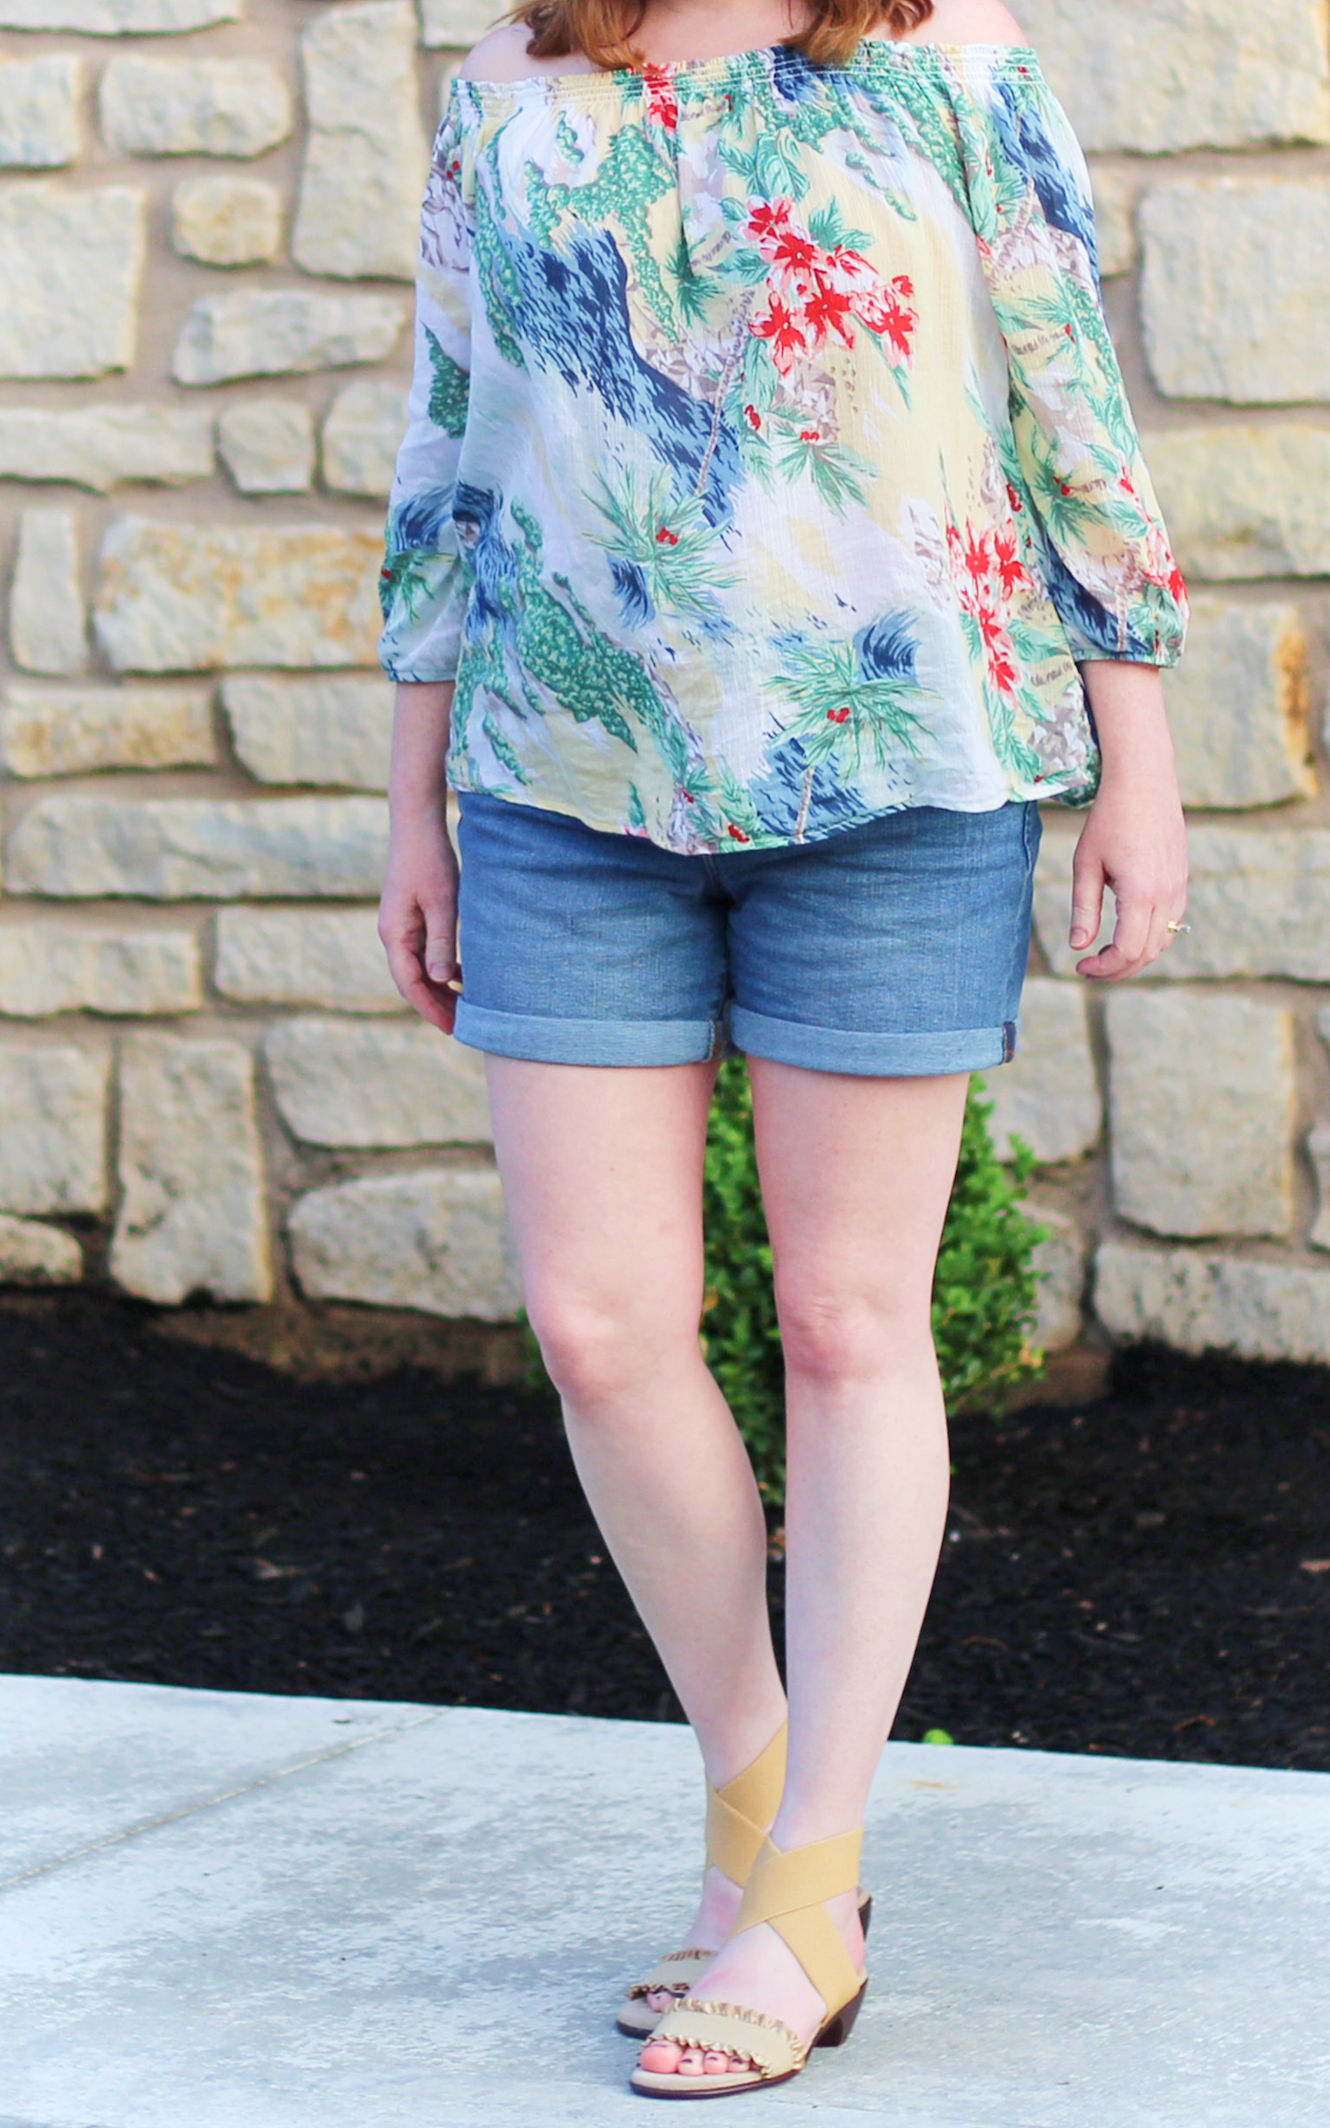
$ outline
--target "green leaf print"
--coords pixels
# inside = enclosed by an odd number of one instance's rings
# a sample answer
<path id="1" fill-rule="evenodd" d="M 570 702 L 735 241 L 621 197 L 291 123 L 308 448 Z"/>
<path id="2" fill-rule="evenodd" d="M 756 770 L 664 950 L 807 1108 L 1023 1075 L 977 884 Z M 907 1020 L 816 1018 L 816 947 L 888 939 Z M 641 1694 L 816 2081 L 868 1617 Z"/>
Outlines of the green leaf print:
<path id="1" fill-rule="evenodd" d="M 713 616 L 721 612 L 715 592 L 733 587 L 739 579 L 719 565 L 723 547 L 718 530 L 710 524 L 698 498 L 677 493 L 674 471 L 663 467 L 654 470 L 643 490 L 631 470 L 625 472 L 617 492 L 598 474 L 599 493 L 584 491 L 612 530 L 591 535 L 596 542 L 638 572 L 656 612 Z"/>
<path id="2" fill-rule="evenodd" d="M 451 437 L 460 438 L 465 432 L 469 383 L 468 373 L 450 358 L 433 332 L 425 328 L 431 374 L 431 385 L 427 408 L 429 420 Z"/>

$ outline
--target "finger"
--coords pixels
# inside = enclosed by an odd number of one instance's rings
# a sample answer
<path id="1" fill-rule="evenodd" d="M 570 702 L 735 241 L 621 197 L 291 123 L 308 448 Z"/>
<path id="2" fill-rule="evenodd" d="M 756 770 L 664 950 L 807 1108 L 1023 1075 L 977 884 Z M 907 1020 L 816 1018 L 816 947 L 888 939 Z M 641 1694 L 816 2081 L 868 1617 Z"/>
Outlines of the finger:
<path id="1" fill-rule="evenodd" d="M 1170 933 L 1167 926 L 1168 922 L 1164 908 L 1157 906 L 1152 917 L 1145 947 L 1140 964 L 1140 971 L 1149 966 L 1163 954 L 1174 943 L 1175 935 Z"/>
<path id="2" fill-rule="evenodd" d="M 1073 864 L 1072 905 L 1069 945 L 1076 950 L 1091 944 L 1097 935 L 1101 924 L 1105 878 L 1102 865 L 1092 857 L 1082 857 L 1079 848 Z"/>
<path id="3" fill-rule="evenodd" d="M 424 970 L 430 981 L 441 983 L 456 980 L 459 971 L 456 956 L 456 919 L 453 911 L 431 906 L 424 911 L 425 923 Z"/>
<path id="4" fill-rule="evenodd" d="M 1095 955 L 1077 964 L 1077 973 L 1099 979 L 1116 980 L 1135 972 L 1145 952 L 1155 905 L 1148 901 L 1119 901 L 1115 927 L 1111 943 Z"/>
<path id="5" fill-rule="evenodd" d="M 414 939 L 399 938 L 383 939 L 390 975 L 401 996 L 422 1017 L 445 1032 L 452 1033 L 455 1016 L 456 993 L 445 985 L 432 982 L 422 970 L 420 944 Z"/>

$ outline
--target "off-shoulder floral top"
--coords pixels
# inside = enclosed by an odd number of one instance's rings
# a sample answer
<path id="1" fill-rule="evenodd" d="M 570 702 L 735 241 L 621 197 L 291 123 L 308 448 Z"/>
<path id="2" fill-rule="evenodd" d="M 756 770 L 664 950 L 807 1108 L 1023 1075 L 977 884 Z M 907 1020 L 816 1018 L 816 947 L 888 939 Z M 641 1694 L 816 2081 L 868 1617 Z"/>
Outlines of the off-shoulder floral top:
<path id="1" fill-rule="evenodd" d="M 1067 118 L 1029 48 L 864 40 L 844 67 L 816 68 L 787 46 L 632 70 L 454 82 L 435 148 L 422 222 L 414 382 L 389 510 L 380 656 L 389 675 L 406 681 L 456 680 L 447 780 L 691 853 L 799 843 L 911 805 L 987 811 L 1010 799 L 1089 800 L 1099 761 L 1078 660 L 1177 661 L 1188 614 L 1102 310 L 1088 172 Z"/>

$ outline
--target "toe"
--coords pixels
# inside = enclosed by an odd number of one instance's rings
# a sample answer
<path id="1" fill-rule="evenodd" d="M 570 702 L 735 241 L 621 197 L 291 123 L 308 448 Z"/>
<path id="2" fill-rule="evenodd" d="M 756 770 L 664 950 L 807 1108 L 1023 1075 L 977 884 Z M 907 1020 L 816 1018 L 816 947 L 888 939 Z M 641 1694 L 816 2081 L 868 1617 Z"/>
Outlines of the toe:
<path id="1" fill-rule="evenodd" d="M 684 2047 L 679 2059 L 677 2073 L 686 2076 L 698 2076 L 705 2073 L 705 2055 L 701 2049 L 694 2047 Z"/>
<path id="2" fill-rule="evenodd" d="M 646 2071 L 657 2074 L 676 2073 L 682 2052 L 677 2043 L 667 2040 L 656 2040 L 648 2043 L 640 2055 L 639 2064 Z"/>
<path id="3" fill-rule="evenodd" d="M 738 2067 L 737 2058 L 723 2050 L 708 2050 L 704 2057 L 704 2066 L 706 2075 L 721 2075 L 730 2073 Z"/>

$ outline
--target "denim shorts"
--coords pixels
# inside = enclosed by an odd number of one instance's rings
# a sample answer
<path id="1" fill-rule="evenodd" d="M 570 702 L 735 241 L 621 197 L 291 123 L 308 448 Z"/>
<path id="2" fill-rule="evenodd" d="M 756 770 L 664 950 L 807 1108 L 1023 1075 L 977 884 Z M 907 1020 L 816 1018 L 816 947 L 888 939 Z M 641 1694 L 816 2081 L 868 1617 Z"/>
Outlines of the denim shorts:
<path id="1" fill-rule="evenodd" d="M 466 791 L 460 795 L 459 955 L 463 979 L 454 1032 L 462 1043 L 495 1054 L 566 1064 L 641 1066 L 678 1065 L 740 1051 L 817 1071 L 886 1076 L 930 1075 L 989 1068 L 1013 1056 L 1030 932 L 1033 870 L 1042 829 L 1037 805 L 1017 800 L 978 814 L 924 807 L 902 810 L 806 844 L 711 855 L 680 855 L 631 834 L 592 829 L 566 814 Z"/>

